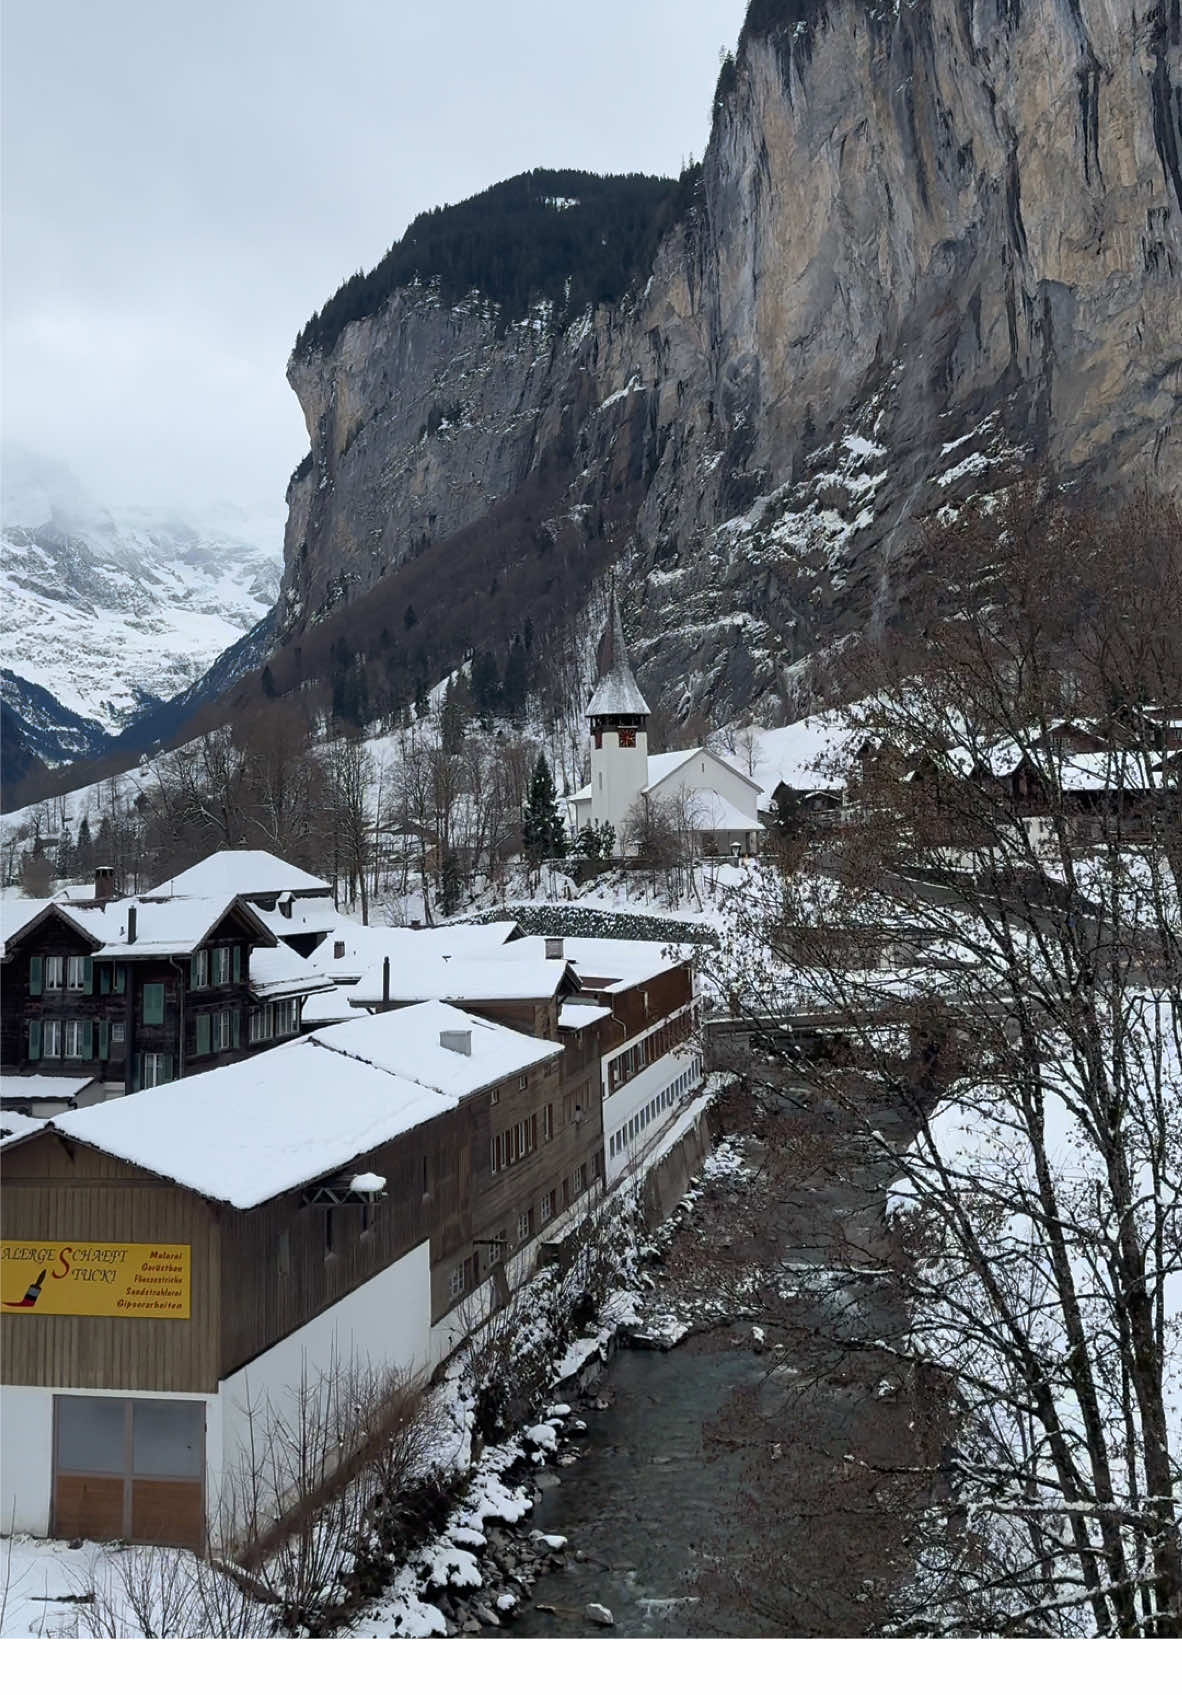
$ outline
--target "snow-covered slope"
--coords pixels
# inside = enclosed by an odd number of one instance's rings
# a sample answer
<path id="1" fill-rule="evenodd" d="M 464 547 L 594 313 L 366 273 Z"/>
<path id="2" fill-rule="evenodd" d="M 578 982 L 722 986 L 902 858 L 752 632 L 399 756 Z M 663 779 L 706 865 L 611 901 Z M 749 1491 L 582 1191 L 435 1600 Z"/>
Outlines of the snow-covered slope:
<path id="1" fill-rule="evenodd" d="M 200 518 L 142 510 L 110 511 L 99 505 L 64 467 L 25 453 L 6 451 L 4 465 L 4 526 L 0 549 L 0 590 L 5 610 L 0 636 L 0 665 L 46 690 L 69 711 L 117 733 L 149 705 L 183 691 L 273 607 L 280 574 L 278 535 L 271 537 L 246 515 L 227 509 Z"/>

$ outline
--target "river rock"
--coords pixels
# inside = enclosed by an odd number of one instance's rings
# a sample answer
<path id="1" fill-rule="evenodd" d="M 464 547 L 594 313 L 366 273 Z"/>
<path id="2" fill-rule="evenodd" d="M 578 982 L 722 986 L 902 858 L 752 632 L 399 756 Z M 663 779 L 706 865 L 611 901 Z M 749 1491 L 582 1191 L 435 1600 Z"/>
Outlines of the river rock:
<path id="1" fill-rule="evenodd" d="M 611 1610 L 599 1603 L 591 1602 L 585 1606 L 584 1616 L 587 1621 L 606 1628 L 614 1626 L 614 1616 Z"/>
<path id="2" fill-rule="evenodd" d="M 475 1617 L 483 1625 L 490 1628 L 500 1628 L 502 1621 L 498 1614 L 482 1602 L 475 1607 Z"/>

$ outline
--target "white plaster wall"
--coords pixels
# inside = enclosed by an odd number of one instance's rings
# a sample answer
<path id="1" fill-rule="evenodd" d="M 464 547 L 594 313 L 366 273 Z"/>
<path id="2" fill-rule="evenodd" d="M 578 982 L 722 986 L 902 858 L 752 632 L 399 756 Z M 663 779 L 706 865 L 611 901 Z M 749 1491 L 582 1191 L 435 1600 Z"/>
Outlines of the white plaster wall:
<path id="1" fill-rule="evenodd" d="M 48 1536 L 51 1506 L 53 1390 L 38 1387 L 6 1386 L 0 1389 L 0 1531 L 7 1535 L 12 1530 L 36 1536 Z"/>
<path id="2" fill-rule="evenodd" d="M 222 1458 L 222 1409 L 217 1396 L 158 1391 L 98 1390 L 58 1387 L 6 1386 L 0 1389 L 0 1532 L 7 1534 L 10 1530 L 36 1536 L 49 1536 L 52 1506 L 52 1480 L 53 1402 L 55 1394 L 97 1398 L 204 1401 L 206 1477 L 220 1473 Z"/>
<path id="3" fill-rule="evenodd" d="M 255 1442 L 269 1414 L 289 1417 L 295 1411 L 302 1383 L 313 1384 L 334 1368 L 394 1367 L 416 1376 L 428 1368 L 430 1352 L 430 1244 L 425 1241 L 220 1384 L 221 1436 L 216 1474 L 210 1458 L 207 1495 L 211 1507 L 219 1499 L 224 1477 L 232 1478 L 250 1447 L 252 1408 L 256 1414 Z"/>
<path id="4" fill-rule="evenodd" d="M 591 792 L 590 817 L 596 824 L 611 823 L 616 832 L 618 853 L 623 851 L 622 839 L 624 822 L 648 781 L 648 734 L 641 729 L 636 732 L 636 748 L 621 750 L 617 731 L 605 730 L 602 736 L 602 747 L 591 749 Z"/>
<path id="5" fill-rule="evenodd" d="M 702 748 L 693 759 L 669 774 L 653 791 L 653 797 L 668 803 L 674 801 L 681 791 L 714 790 L 756 823 L 759 791 L 749 786 L 733 769 L 710 752 Z"/>
<path id="6" fill-rule="evenodd" d="M 696 1042 L 687 1042 L 665 1055 L 630 1079 L 625 1086 L 603 1098 L 604 1153 L 606 1185 L 610 1189 L 625 1173 L 634 1172 L 646 1149 L 659 1139 L 697 1085 L 692 1083 L 646 1126 L 631 1143 L 614 1155 L 611 1151 L 611 1138 L 637 1112 L 701 1058 L 701 1050 Z M 605 1082 L 608 1074 L 606 1058 L 603 1063 L 603 1077 Z"/>

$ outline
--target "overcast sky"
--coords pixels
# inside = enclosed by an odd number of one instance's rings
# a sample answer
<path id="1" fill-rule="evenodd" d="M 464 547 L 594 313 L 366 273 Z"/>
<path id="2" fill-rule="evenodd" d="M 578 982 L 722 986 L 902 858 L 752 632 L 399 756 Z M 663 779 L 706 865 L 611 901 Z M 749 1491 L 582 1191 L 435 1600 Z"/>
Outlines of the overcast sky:
<path id="1" fill-rule="evenodd" d="M 301 416 L 283 372 L 296 331 L 347 274 L 373 265 L 418 211 L 461 198 L 534 165 L 676 174 L 686 156 L 703 154 L 720 47 L 735 45 L 746 0 L 600 0 L 576 7 L 557 0 L 7 0 L 3 0 L 4 437 L 68 462 L 104 503 L 201 508 L 225 501 L 272 513 L 279 537 L 287 475 L 308 447 Z"/>

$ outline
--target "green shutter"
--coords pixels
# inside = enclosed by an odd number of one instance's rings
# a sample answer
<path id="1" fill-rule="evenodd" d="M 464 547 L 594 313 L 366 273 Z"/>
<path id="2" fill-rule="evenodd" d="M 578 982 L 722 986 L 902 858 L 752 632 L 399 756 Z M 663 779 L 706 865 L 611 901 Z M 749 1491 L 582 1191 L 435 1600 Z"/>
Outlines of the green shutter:
<path id="1" fill-rule="evenodd" d="M 209 1014 L 200 1014 L 196 1020 L 196 1055 L 208 1055 L 211 1051 L 211 1020 Z"/>
<path id="2" fill-rule="evenodd" d="M 104 995 L 109 994 L 111 990 L 111 971 L 110 967 L 105 965 L 100 966 L 99 981 L 99 992 Z"/>
<path id="3" fill-rule="evenodd" d="M 242 951 L 240 946 L 234 946 L 233 951 L 233 981 L 237 983 L 242 981 L 242 968 L 241 953 Z"/>
<path id="4" fill-rule="evenodd" d="M 143 988 L 143 1022 L 149 1025 L 162 1025 L 164 1021 L 164 988 L 162 984 L 147 983 Z"/>
<path id="5" fill-rule="evenodd" d="M 194 954 L 190 959 L 189 986 L 191 990 L 195 989 L 199 986 L 198 981 L 198 954 Z"/>
<path id="6" fill-rule="evenodd" d="M 42 995 L 43 985 L 43 956 L 30 956 L 29 963 L 29 995 Z"/>
<path id="7" fill-rule="evenodd" d="M 93 959 L 89 956 L 85 956 L 83 970 L 83 992 L 90 994 L 94 992 Z"/>
<path id="8" fill-rule="evenodd" d="M 162 1060 L 162 1081 L 166 1083 L 172 1081 L 173 1075 L 173 1062 L 171 1053 L 161 1056 Z"/>
<path id="9" fill-rule="evenodd" d="M 93 1036 L 93 1020 L 83 1020 L 81 1026 L 81 1057 L 88 1059 L 92 1058 L 94 1045 Z"/>
<path id="10" fill-rule="evenodd" d="M 40 1020 L 32 1020 L 28 1026 L 28 1056 L 30 1060 L 39 1060 L 41 1055 L 42 1025 Z"/>
<path id="11" fill-rule="evenodd" d="M 230 1048 L 235 1049 L 239 1048 L 240 1038 L 240 1013 L 238 1008 L 232 1008 L 231 1013 L 231 1033 Z"/>
<path id="12" fill-rule="evenodd" d="M 103 1020 L 98 1023 L 98 1058 L 105 1061 L 109 1058 L 110 1046 L 110 1021 Z"/>

